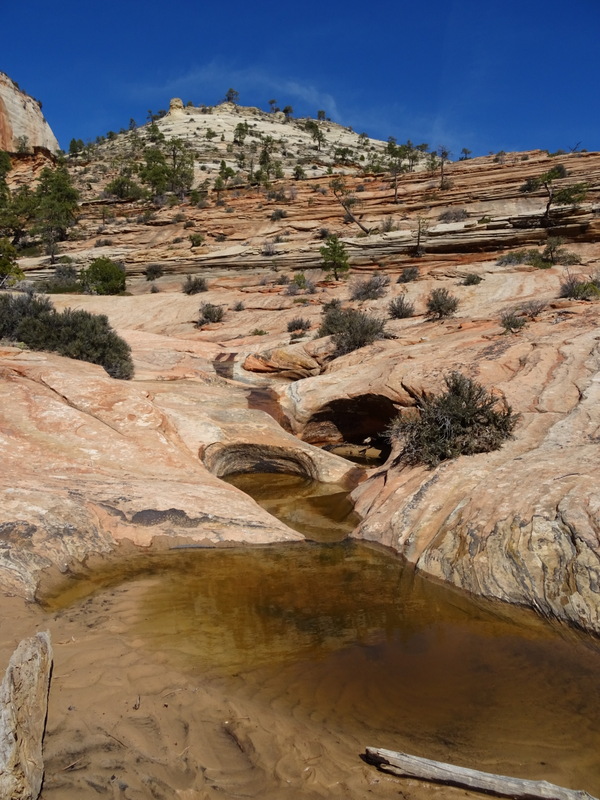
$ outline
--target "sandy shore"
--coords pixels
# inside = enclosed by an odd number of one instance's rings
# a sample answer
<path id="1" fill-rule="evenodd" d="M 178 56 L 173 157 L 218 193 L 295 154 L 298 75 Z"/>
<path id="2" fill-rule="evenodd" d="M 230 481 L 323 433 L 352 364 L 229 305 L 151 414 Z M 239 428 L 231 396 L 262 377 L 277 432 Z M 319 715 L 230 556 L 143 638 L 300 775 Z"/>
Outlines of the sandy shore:
<path id="1" fill-rule="evenodd" d="M 126 628 L 146 588 L 135 583 L 102 593 L 56 614 L 14 597 L 0 597 L 1 618 L 0 657 L 4 665 L 20 639 L 38 630 L 50 630 L 55 658 L 51 685 L 45 751 L 46 774 L 41 800 L 86 800 L 100 795 L 127 800 L 146 798 L 193 799 L 257 797 L 275 800 L 283 796 L 307 798 L 422 797 L 468 797 L 468 793 L 389 778 L 363 763 L 358 756 L 366 743 L 325 730 L 318 720 L 286 710 L 285 687 L 265 704 L 251 676 L 233 692 L 232 681 L 173 668 L 169 654 L 149 653 L 141 641 L 126 634 Z"/>

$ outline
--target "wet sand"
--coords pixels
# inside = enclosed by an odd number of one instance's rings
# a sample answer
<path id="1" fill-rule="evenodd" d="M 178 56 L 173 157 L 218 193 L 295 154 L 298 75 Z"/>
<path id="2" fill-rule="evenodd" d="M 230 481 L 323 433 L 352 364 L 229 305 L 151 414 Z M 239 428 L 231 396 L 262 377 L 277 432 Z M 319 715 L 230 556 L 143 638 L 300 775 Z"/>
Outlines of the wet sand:
<path id="1" fill-rule="evenodd" d="M 379 552 L 350 545 L 296 547 L 178 553 L 140 558 L 122 568 L 108 562 L 76 580 L 68 577 L 45 595 L 47 609 L 3 597 L 0 656 L 5 664 L 19 639 L 43 628 L 51 631 L 55 655 L 45 747 L 46 773 L 42 800 L 86 800 L 100 794 L 116 798 L 268 798 L 383 798 L 468 797 L 467 792 L 386 776 L 360 761 L 365 745 L 388 747 L 495 772 L 542 779 L 599 794 L 600 776 L 596 757 L 600 740 L 600 658 L 595 643 L 571 631 L 553 629 L 527 612 L 473 601 L 456 592 L 423 580 Z"/>

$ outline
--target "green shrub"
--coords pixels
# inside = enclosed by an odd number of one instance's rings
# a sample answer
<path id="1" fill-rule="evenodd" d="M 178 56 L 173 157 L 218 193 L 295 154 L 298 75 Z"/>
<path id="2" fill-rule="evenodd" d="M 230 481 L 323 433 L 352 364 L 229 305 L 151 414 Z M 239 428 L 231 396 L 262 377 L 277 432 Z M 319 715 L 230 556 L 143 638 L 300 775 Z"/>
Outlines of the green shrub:
<path id="1" fill-rule="evenodd" d="M 211 304 L 213 303 L 206 303 L 201 305 L 199 311 L 200 315 L 197 324 L 198 327 L 208 323 L 217 323 L 222 321 L 224 314 L 224 310 L 222 306 Z"/>
<path id="2" fill-rule="evenodd" d="M 182 291 L 188 295 L 193 295 L 198 293 L 207 291 L 208 289 L 206 279 L 200 276 L 195 276 L 187 275 L 185 281 L 182 285 Z"/>
<path id="3" fill-rule="evenodd" d="M 566 275 L 561 283 L 560 288 L 559 297 L 582 300 L 588 300 L 600 297 L 600 276 L 594 276 L 586 278 L 580 275 L 576 275 L 567 270 Z"/>
<path id="4" fill-rule="evenodd" d="M 291 320 L 287 323 L 287 331 L 290 333 L 301 331 L 301 332 L 308 331 L 311 327 L 310 321 L 304 318 L 300 317 L 296 317 Z"/>
<path id="5" fill-rule="evenodd" d="M 249 335 L 252 336 L 259 336 L 268 335 L 268 331 L 261 329 L 256 328 L 251 331 Z"/>
<path id="6" fill-rule="evenodd" d="M 500 319 L 500 324 L 506 333 L 515 333 L 524 328 L 526 324 L 526 320 L 523 316 L 519 314 L 517 309 L 509 309 L 502 312 Z"/>
<path id="7" fill-rule="evenodd" d="M 369 299 L 376 299 L 383 297 L 391 281 L 388 276 L 375 273 L 369 278 L 356 282 L 351 289 L 351 299 L 361 301 Z"/>
<path id="8" fill-rule="evenodd" d="M 482 282 L 483 278 L 475 273 L 469 273 L 463 278 L 462 285 L 468 286 L 473 285 L 477 285 Z"/>
<path id="9" fill-rule="evenodd" d="M 413 465 L 422 463 L 432 468 L 445 460 L 460 456 L 493 451 L 500 448 L 503 442 L 511 436 L 519 418 L 505 401 L 499 401 L 481 385 L 458 372 L 453 372 L 445 378 L 446 390 L 438 395 L 424 395 L 418 398 L 416 414 L 401 415 L 391 424 L 388 434 L 391 441 L 402 443 L 402 450 L 395 463 L 402 462 Z"/>
<path id="10" fill-rule="evenodd" d="M 139 200 L 145 197 L 147 193 L 145 189 L 137 183 L 129 176 L 122 174 L 106 185 L 105 192 L 123 200 Z"/>
<path id="11" fill-rule="evenodd" d="M 158 264 L 149 264 L 144 271 L 144 274 L 146 278 L 146 281 L 153 281 L 163 276 L 165 270 Z"/>
<path id="12" fill-rule="evenodd" d="M 532 320 L 541 314 L 545 310 L 547 303 L 542 300 L 531 300 L 525 302 L 519 306 L 519 310 Z"/>
<path id="13" fill-rule="evenodd" d="M 202 245 L 204 241 L 204 236 L 199 233 L 189 234 L 189 237 L 188 237 L 192 247 L 197 247 Z"/>
<path id="14" fill-rule="evenodd" d="M 318 337 L 331 335 L 335 345 L 335 357 L 340 356 L 371 344 L 377 340 L 386 338 L 385 321 L 363 312 L 352 309 L 343 309 L 336 306 L 325 311 L 321 325 L 318 331 Z"/>
<path id="15" fill-rule="evenodd" d="M 47 297 L 28 294 L 19 296 L 0 295 L 0 338 L 23 342 L 32 349 L 52 351 L 64 356 L 101 365 L 112 378 L 128 379 L 133 376 L 133 366 L 129 345 L 113 331 L 105 315 L 95 315 L 83 310 L 66 309 L 62 312 L 56 312 Z"/>
<path id="16" fill-rule="evenodd" d="M 507 266 L 526 264 L 537 268 L 546 269 L 552 266 L 557 265 L 569 266 L 581 263 L 578 255 L 560 246 L 564 241 L 558 238 L 550 237 L 543 251 L 541 252 L 533 248 L 515 251 L 506 254 L 497 259 L 497 264 L 502 266 L 509 265 Z"/>
<path id="17" fill-rule="evenodd" d="M 419 271 L 417 267 L 405 267 L 397 280 L 398 284 L 411 282 L 417 280 L 419 276 Z"/>
<path id="18" fill-rule="evenodd" d="M 439 221 L 444 223 L 453 222 L 463 221 L 468 218 L 468 214 L 466 210 L 461 208 L 462 209 L 449 209 L 439 214 L 438 219 Z"/>
<path id="19" fill-rule="evenodd" d="M 271 221 L 277 221 L 286 217 L 287 217 L 287 213 L 288 212 L 283 209 L 275 209 L 272 213 L 270 217 Z"/>
<path id="20" fill-rule="evenodd" d="M 125 290 L 126 284 L 126 275 L 123 265 L 117 263 L 106 257 L 101 257 L 94 260 L 87 269 L 81 270 L 80 275 L 80 281 L 84 291 L 92 294 L 103 295 L 115 295 Z"/>
<path id="21" fill-rule="evenodd" d="M 439 320 L 453 315 L 458 307 L 459 303 L 458 299 L 452 295 L 446 288 L 438 288 L 433 290 L 428 297 L 426 303 L 427 312 L 430 319 Z"/>
<path id="22" fill-rule="evenodd" d="M 69 264 L 58 264 L 51 278 L 42 283 L 44 291 L 51 293 L 72 293 L 81 291 L 81 285 L 76 268 Z"/>
<path id="23" fill-rule="evenodd" d="M 414 304 L 407 300 L 405 295 L 403 294 L 395 298 L 389 303 L 388 312 L 392 319 L 399 319 L 408 318 L 414 315 Z"/>

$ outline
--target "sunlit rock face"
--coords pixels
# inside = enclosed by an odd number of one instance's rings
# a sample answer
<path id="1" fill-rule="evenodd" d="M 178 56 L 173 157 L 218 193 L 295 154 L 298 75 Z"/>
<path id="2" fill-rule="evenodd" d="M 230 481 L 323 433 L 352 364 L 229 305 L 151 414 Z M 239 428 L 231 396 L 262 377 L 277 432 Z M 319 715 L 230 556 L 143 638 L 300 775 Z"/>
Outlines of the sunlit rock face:
<path id="1" fill-rule="evenodd" d="M 0 72 L 0 149 L 10 152 L 15 152 L 21 149 L 30 150 L 35 147 L 41 147 L 56 153 L 60 148 L 57 140 L 42 113 L 40 102 L 26 94 L 15 82 L 5 74 Z"/>

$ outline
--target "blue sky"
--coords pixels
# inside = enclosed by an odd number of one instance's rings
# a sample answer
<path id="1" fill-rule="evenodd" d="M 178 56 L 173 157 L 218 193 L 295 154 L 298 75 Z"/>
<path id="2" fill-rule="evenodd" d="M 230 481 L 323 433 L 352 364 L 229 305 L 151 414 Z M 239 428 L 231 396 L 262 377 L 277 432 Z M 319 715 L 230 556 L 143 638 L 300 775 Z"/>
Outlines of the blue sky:
<path id="1" fill-rule="evenodd" d="M 72 138 L 93 139 L 100 134 L 128 127 L 130 118 L 145 123 L 148 110 L 168 108 L 169 98 L 177 96 L 196 105 L 219 103 L 230 86 L 238 90 L 240 103 L 268 109 L 269 98 L 293 107 L 295 116 L 315 116 L 320 108 L 336 121 L 377 138 L 449 146 L 456 158 L 464 146 L 476 155 L 506 150 L 581 148 L 600 151 L 599 54 L 600 0 L 429 0 L 422 4 L 397 0 L 371 4 L 363 0 L 295 0 L 239 2 L 123 0 L 95 4 L 65 0 L 55 4 L 33 0 L 26 4 L 10 2 L 2 12 L 3 37 L 0 68 L 43 104 L 43 112 L 64 149 Z"/>

